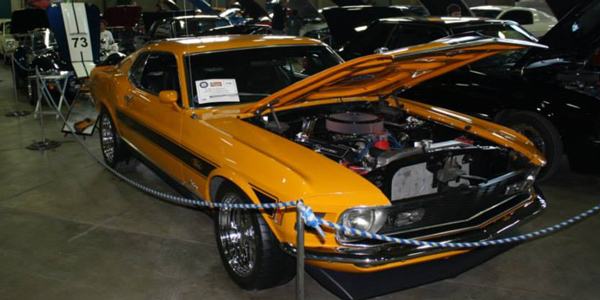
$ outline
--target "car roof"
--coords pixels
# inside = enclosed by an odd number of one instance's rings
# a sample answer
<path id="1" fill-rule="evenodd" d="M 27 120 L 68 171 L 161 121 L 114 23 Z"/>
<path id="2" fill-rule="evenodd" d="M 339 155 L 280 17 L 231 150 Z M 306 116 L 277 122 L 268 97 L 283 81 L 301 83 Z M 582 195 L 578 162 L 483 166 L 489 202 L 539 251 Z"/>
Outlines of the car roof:
<path id="1" fill-rule="evenodd" d="M 434 25 L 447 28 L 459 27 L 468 24 L 483 24 L 487 23 L 494 24 L 516 24 L 515 22 L 506 20 L 500 20 L 484 18 L 474 17 L 439 17 L 417 16 L 412 16 L 408 17 L 403 17 L 385 18 L 378 20 L 381 22 L 408 23 L 424 25 Z"/>
<path id="2" fill-rule="evenodd" d="M 214 36 L 208 36 L 167 39 L 150 43 L 145 48 L 146 50 L 163 51 L 171 52 L 177 55 L 182 55 L 188 53 L 196 53 L 216 51 L 266 47 L 281 46 L 308 45 L 325 45 L 317 40 L 307 38 L 288 36 L 260 35 L 216 35 Z"/>

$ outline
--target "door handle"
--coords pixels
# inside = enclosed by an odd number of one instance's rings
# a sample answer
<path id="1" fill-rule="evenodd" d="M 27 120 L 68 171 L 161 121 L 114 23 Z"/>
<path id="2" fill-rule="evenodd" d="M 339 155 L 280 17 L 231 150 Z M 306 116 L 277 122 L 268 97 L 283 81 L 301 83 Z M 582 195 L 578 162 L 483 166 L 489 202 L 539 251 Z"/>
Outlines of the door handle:
<path id="1" fill-rule="evenodd" d="M 129 102 L 129 101 L 133 100 L 133 96 L 131 95 L 125 95 L 124 100 L 125 98 L 125 101 Z"/>

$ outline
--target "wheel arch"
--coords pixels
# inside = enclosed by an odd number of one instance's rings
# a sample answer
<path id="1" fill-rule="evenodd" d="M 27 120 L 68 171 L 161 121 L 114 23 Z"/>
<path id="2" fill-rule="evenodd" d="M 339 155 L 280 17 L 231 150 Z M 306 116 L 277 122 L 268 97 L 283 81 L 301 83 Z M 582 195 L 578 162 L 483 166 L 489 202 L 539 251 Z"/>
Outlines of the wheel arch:
<path id="1" fill-rule="evenodd" d="M 213 202 L 217 201 L 217 198 L 221 189 L 227 186 L 232 186 L 238 189 L 248 197 L 252 203 L 258 204 L 262 203 L 257 194 L 258 188 L 256 187 L 248 180 L 243 176 L 235 171 L 224 168 L 215 169 L 209 176 L 205 188 L 205 194 L 207 197 L 207 201 Z M 261 214 L 267 223 L 273 233 L 279 241 L 282 241 L 283 236 L 274 222 L 263 210 Z"/>

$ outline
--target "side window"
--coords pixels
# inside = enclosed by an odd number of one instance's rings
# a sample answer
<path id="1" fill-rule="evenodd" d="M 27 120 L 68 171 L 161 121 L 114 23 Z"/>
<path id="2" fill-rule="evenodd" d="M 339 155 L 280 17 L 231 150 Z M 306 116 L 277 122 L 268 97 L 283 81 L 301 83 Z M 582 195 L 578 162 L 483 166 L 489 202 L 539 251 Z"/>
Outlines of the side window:
<path id="1" fill-rule="evenodd" d="M 11 32 L 11 22 L 7 22 L 6 24 L 5 22 L 5 34 L 10 34 Z"/>
<path id="2" fill-rule="evenodd" d="M 443 37 L 448 36 L 442 29 L 433 27 L 425 26 L 420 27 L 418 26 L 413 26 L 401 25 L 395 32 L 389 47 L 390 49 L 394 49 L 421 44 L 428 43 Z"/>
<path id="3" fill-rule="evenodd" d="M 150 53 L 147 58 L 141 76 L 139 88 L 153 94 L 158 95 L 161 91 L 170 90 L 176 90 L 179 94 L 180 88 L 177 67 L 177 62 L 175 57 L 173 54 L 160 52 Z"/>
<path id="4" fill-rule="evenodd" d="M 130 82 L 136 87 L 141 88 L 141 77 L 148 57 L 148 53 L 141 53 L 133 63 L 130 69 L 129 78 Z"/>
<path id="5" fill-rule="evenodd" d="M 528 25 L 533 24 L 533 16 L 531 12 L 530 11 L 520 10 L 511 10 L 502 15 L 501 18 L 503 20 L 509 20 L 514 21 L 520 24 L 521 25 Z"/>

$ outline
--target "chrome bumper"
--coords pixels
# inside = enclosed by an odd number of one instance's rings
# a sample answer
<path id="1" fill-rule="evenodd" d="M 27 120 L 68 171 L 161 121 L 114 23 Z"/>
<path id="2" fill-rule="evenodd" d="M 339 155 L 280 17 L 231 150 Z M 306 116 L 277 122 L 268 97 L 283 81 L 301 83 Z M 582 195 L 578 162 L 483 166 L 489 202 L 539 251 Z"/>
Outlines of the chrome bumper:
<path id="1" fill-rule="evenodd" d="M 342 248 L 337 249 L 337 253 L 333 253 L 313 252 L 308 249 L 305 253 L 305 259 L 311 261 L 324 261 L 334 263 L 349 263 L 363 268 L 383 265 L 391 263 L 404 261 L 415 258 L 437 254 L 454 250 L 458 250 L 457 248 L 447 249 L 424 247 L 417 247 L 408 245 L 394 244 L 380 244 L 378 247 L 369 249 L 371 254 L 360 253 L 362 254 L 351 253 L 350 249 Z M 518 224 L 520 225 L 537 215 L 546 207 L 546 203 L 540 191 L 536 188 L 536 194 L 532 203 L 521 208 L 512 213 L 509 218 L 503 218 L 483 228 L 432 240 L 438 242 L 470 242 L 491 240 L 497 237 L 502 233 Z M 295 257 L 296 249 L 291 243 L 281 244 L 283 251 Z"/>

